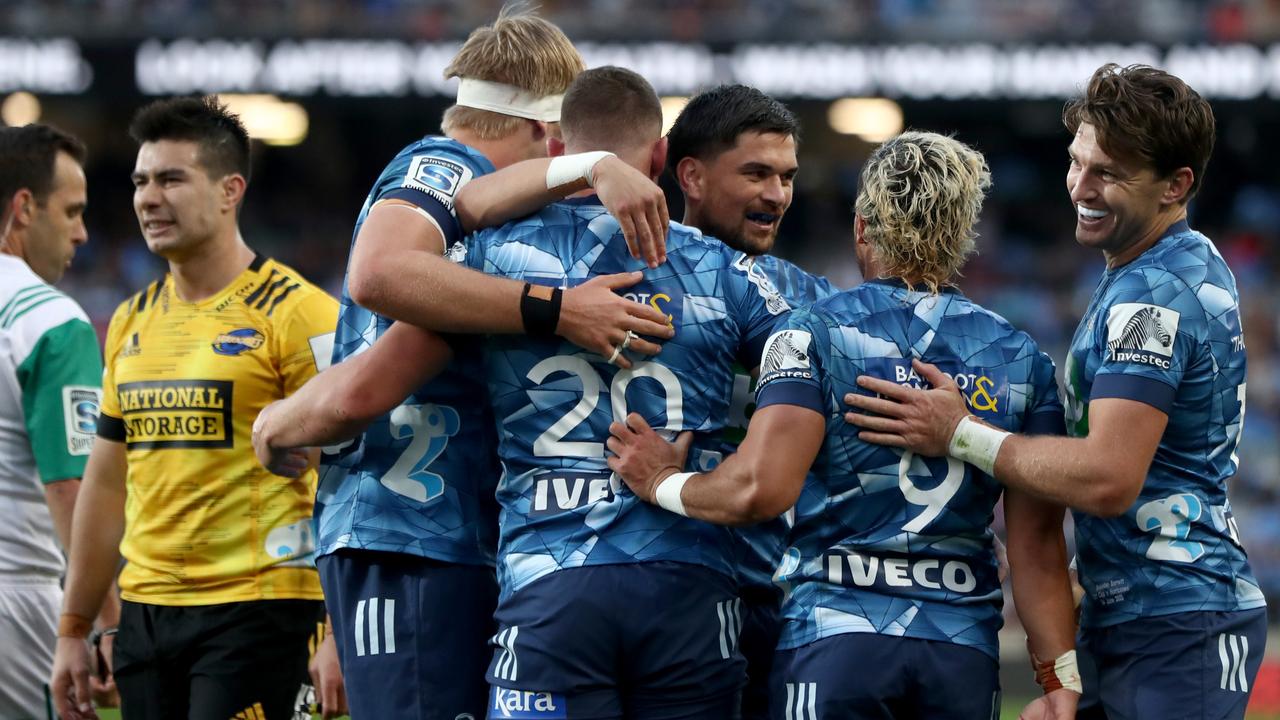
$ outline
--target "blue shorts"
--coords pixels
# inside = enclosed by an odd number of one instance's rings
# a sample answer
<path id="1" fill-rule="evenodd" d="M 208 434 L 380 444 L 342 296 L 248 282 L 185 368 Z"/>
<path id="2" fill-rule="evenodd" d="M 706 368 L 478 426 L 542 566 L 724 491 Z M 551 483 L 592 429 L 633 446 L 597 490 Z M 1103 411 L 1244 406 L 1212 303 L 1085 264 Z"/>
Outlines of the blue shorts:
<path id="1" fill-rule="evenodd" d="M 933 720 L 998 720 L 1000 711 L 999 666 L 994 658 L 976 649 L 951 643 L 866 633 L 847 633 L 824 638 L 795 649 L 779 651 L 774 659 L 771 716 L 776 720 L 898 720 L 909 718 Z"/>
<path id="2" fill-rule="evenodd" d="M 781 593 L 772 588 L 744 588 L 742 594 L 742 610 L 743 622 L 740 637 L 740 650 L 746 661 L 747 683 L 742 694 L 742 720 L 766 720 L 769 716 L 769 688 L 771 671 L 781 629 Z"/>
<path id="3" fill-rule="evenodd" d="M 671 562 L 647 563 L 582 567 L 558 571 L 530 583 L 502 602 L 496 616 L 500 628 L 491 643 L 495 648 L 488 675 L 491 687 L 489 718 L 627 720 L 737 719 L 745 664 L 736 646 L 742 615 L 734 584 L 729 578 L 700 566 Z"/>
<path id="4" fill-rule="evenodd" d="M 1208 719 L 1243 718 L 1253 684 L 1263 659 L 1267 630 L 1265 608 L 1234 612 L 1188 612 L 1139 619 L 1106 627 L 1082 630 L 1078 643 L 1079 662 L 1085 693 L 1081 700 L 1079 718 L 1107 718 L 1111 720 L 1131 720 L 1151 718 Z"/>
<path id="5" fill-rule="evenodd" d="M 341 550 L 318 559 L 317 563 L 334 632 L 352 718 L 413 718 L 417 720 L 454 720 L 459 717 L 483 718 L 489 699 L 484 674 L 490 655 L 487 640 L 494 633 L 493 617 L 498 591 L 493 568 L 452 564 L 406 554 L 357 550 Z"/>

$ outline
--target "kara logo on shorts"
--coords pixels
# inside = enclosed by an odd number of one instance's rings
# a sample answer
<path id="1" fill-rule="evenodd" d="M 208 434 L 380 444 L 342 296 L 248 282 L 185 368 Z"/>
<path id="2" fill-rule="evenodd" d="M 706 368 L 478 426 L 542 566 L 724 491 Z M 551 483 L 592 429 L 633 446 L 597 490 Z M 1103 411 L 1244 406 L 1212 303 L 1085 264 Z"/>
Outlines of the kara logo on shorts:
<path id="1" fill-rule="evenodd" d="M 220 355 L 235 356 L 247 351 L 255 350 L 263 345 L 265 341 L 265 336 L 257 330 L 252 328 L 238 328 L 219 334 L 212 344 L 213 351 Z"/>
<path id="2" fill-rule="evenodd" d="M 520 720 L 562 720 L 567 717 L 565 699 L 563 695 L 547 692 L 529 691 L 503 688 L 491 685 L 491 718 L 510 718 Z"/>
<path id="3" fill-rule="evenodd" d="M 192 448 L 229 448 L 233 446 L 233 437 L 231 416 L 233 383 L 229 381 L 199 380 L 167 380 L 124 383 L 118 387 L 117 394 L 126 432 L 126 442 L 131 449 Z"/>
<path id="4" fill-rule="evenodd" d="M 1169 369 L 1181 313 L 1170 309 L 1150 304 L 1136 303 L 1121 303 L 1110 308 L 1107 321 L 1107 346 L 1108 360 L 1143 364 Z"/>
<path id="5" fill-rule="evenodd" d="M 63 405 L 68 454 L 76 456 L 89 455 L 97 428 L 97 420 L 100 408 L 100 389 L 88 386 L 64 386 L 63 391 Z"/>

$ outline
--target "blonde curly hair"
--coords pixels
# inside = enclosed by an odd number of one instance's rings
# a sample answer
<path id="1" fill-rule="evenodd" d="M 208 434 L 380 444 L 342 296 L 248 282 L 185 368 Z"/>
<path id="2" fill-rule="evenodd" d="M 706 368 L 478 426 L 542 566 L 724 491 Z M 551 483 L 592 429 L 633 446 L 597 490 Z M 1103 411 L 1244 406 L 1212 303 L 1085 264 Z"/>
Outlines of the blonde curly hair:
<path id="1" fill-rule="evenodd" d="M 572 43 L 556 25 L 536 15 L 534 9 L 524 2 L 512 2 L 504 6 L 494 24 L 473 31 L 443 73 L 446 78 L 463 77 L 511 85 L 542 96 L 562 94 L 586 65 Z M 485 140 L 501 139 L 520 127 L 523 121 L 519 118 L 480 109 L 455 105 L 445 111 L 441 128 L 447 133 L 455 129 L 467 128 Z"/>
<path id="2" fill-rule="evenodd" d="M 982 154 L 953 138 L 929 132 L 907 131 L 878 147 L 864 165 L 854 210 L 865 222 L 864 238 L 869 242 L 886 276 L 919 278 L 934 294 L 952 281 L 975 248 L 975 227 L 985 196 L 991 185 L 991 175 Z"/>

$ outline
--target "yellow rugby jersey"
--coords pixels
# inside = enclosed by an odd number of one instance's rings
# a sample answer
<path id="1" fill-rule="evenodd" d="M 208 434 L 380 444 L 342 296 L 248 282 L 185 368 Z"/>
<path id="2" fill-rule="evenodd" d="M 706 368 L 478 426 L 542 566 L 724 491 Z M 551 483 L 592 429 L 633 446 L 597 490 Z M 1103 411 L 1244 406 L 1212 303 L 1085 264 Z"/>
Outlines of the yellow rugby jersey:
<path id="1" fill-rule="evenodd" d="M 331 297 L 283 264 L 260 256 L 221 293 L 193 304 L 177 298 L 169 274 L 120 305 L 112 318 L 107 338 L 99 435 L 126 443 L 128 468 L 125 532 L 120 550 L 128 562 L 119 578 L 121 594 L 127 600 L 162 605 L 199 605 L 278 598 L 320 599 L 322 594 L 310 555 L 314 545 L 310 521 L 317 478 L 314 469 L 295 480 L 273 475 L 256 460 L 251 443 L 252 423 L 263 407 L 295 391 L 329 361 L 339 305 Z"/>

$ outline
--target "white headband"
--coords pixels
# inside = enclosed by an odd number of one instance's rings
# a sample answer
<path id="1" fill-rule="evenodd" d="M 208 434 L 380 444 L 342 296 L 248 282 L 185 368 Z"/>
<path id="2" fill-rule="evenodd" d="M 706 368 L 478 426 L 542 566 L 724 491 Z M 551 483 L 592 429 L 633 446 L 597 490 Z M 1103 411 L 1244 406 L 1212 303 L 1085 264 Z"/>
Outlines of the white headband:
<path id="1" fill-rule="evenodd" d="M 563 98 L 563 94 L 539 96 L 517 87 L 505 84 L 469 78 L 461 78 L 458 87 L 456 104 L 507 115 L 546 122 L 558 122 L 560 118 L 560 110 Z"/>

